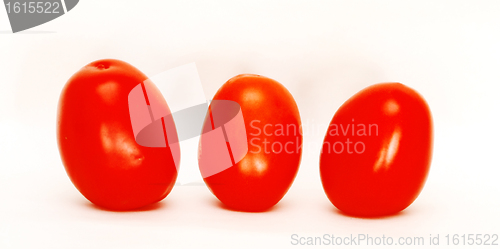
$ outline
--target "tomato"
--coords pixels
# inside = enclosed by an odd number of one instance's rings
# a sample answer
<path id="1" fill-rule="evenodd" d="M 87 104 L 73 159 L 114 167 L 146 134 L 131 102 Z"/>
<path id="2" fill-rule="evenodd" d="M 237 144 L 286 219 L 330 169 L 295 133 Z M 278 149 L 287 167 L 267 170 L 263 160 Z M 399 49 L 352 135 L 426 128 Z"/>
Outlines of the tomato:
<path id="1" fill-rule="evenodd" d="M 65 85 L 59 100 L 57 120 L 57 138 L 61 158 L 67 173 L 75 187 L 91 202 L 103 208 L 111 210 L 129 210 L 139 208 L 159 201 L 166 197 L 174 186 L 180 156 L 175 126 L 167 105 L 160 92 L 146 76 L 133 66 L 122 61 L 109 59 L 92 62 L 74 74 Z"/>
<path id="2" fill-rule="evenodd" d="M 425 100 L 414 90 L 400 83 L 383 83 L 368 87 L 359 92 L 344 103 L 335 114 L 330 124 L 325 137 L 320 158 L 320 174 L 325 193 L 334 206 L 346 214 L 361 217 L 374 217 L 394 214 L 406 208 L 417 198 L 425 183 L 431 163 L 433 140 L 433 129 L 431 113 Z"/>
<path id="3" fill-rule="evenodd" d="M 255 212 L 268 210 L 280 201 L 289 189 L 297 173 L 301 161 L 302 145 L 302 135 L 300 115 L 293 97 L 285 87 L 276 81 L 269 78 L 258 75 L 245 74 L 236 76 L 225 83 L 215 95 L 208 111 L 199 145 L 199 167 L 206 184 L 214 195 L 231 210 Z"/>

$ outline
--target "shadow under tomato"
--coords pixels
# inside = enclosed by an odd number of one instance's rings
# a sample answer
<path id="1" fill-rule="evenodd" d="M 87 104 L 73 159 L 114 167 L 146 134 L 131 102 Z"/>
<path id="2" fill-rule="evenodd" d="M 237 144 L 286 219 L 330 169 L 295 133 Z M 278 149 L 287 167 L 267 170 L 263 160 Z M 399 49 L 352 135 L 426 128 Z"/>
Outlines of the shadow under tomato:
<path id="1" fill-rule="evenodd" d="M 396 213 L 387 215 L 377 216 L 368 217 L 352 215 L 344 212 L 340 210 L 335 207 L 333 207 L 332 210 L 334 213 L 347 217 L 361 219 L 375 220 L 388 219 L 405 216 L 409 213 L 406 209 Z"/>
<path id="2" fill-rule="evenodd" d="M 273 206 L 267 209 L 258 211 L 248 211 L 238 210 L 230 207 L 226 205 L 217 199 L 212 199 L 211 202 L 212 205 L 225 210 L 234 212 L 245 213 L 260 213 L 275 212 L 275 211 L 283 208 L 281 202 L 280 202 Z"/>
<path id="3" fill-rule="evenodd" d="M 104 208 L 87 201 L 85 204 L 88 207 L 96 210 L 112 212 L 144 212 L 162 209 L 163 208 L 167 205 L 162 201 L 144 206 L 136 209 L 128 210 L 113 210 Z"/>

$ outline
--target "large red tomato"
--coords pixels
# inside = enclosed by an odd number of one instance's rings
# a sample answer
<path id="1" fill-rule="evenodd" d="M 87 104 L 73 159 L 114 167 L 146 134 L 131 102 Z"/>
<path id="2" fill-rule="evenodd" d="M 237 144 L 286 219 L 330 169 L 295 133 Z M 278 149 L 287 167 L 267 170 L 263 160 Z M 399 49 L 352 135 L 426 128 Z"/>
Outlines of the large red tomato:
<path id="1" fill-rule="evenodd" d="M 67 173 L 75 186 L 88 200 L 101 207 L 112 210 L 127 210 L 134 209 L 157 202 L 166 197 L 173 187 L 177 176 L 177 168 L 179 161 L 179 148 L 176 142 L 177 136 L 173 120 L 167 105 L 158 89 L 136 68 L 124 62 L 116 60 L 99 60 L 85 66 L 71 77 L 62 91 L 59 102 L 57 121 L 57 136 L 60 154 Z"/>
<path id="2" fill-rule="evenodd" d="M 246 74 L 234 77 L 224 84 L 215 95 L 205 120 L 203 134 L 200 139 L 199 166 L 205 182 L 214 195 L 229 208 L 241 211 L 265 211 L 279 202 L 289 189 L 297 173 L 300 164 L 302 148 L 301 122 L 297 106 L 292 96 L 286 88 L 276 81 L 262 76 Z"/>
<path id="3" fill-rule="evenodd" d="M 371 86 L 359 92 L 344 103 L 335 114 L 331 122 L 324 140 L 320 162 L 320 171 L 323 187 L 329 200 L 339 209 L 349 215 L 364 217 L 373 217 L 393 214 L 406 208 L 417 198 L 425 183 L 431 163 L 433 140 L 433 129 L 431 113 L 425 100 L 414 90 L 400 83 L 384 83 Z"/>

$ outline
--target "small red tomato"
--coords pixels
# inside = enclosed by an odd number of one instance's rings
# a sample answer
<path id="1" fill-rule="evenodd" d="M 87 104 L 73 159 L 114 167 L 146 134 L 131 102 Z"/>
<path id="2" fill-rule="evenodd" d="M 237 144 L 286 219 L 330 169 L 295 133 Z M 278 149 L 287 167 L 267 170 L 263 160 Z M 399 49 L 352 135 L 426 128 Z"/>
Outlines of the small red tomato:
<path id="1" fill-rule="evenodd" d="M 117 60 L 99 60 L 85 66 L 71 77 L 62 91 L 59 102 L 57 120 L 57 136 L 60 154 L 67 173 L 74 185 L 88 200 L 101 207 L 111 210 L 129 210 L 139 208 L 159 201 L 166 197 L 173 187 L 177 176 L 177 168 L 179 161 L 179 151 L 175 126 L 167 105 L 158 89 L 139 70 L 127 63 Z"/>
<path id="2" fill-rule="evenodd" d="M 223 203 L 232 210 L 255 212 L 267 210 L 279 202 L 291 186 L 299 168 L 301 158 L 302 146 L 301 122 L 298 109 L 293 97 L 285 87 L 276 81 L 263 76 L 246 74 L 234 77 L 224 84 L 215 95 L 205 120 L 203 133 L 200 139 L 199 156 L 199 167 L 205 182 L 214 195 Z"/>
<path id="3" fill-rule="evenodd" d="M 383 83 L 368 87 L 359 92 L 344 103 L 335 114 L 331 122 L 325 137 L 320 158 L 320 171 L 323 187 L 327 196 L 334 206 L 346 214 L 361 217 L 374 217 L 394 214 L 406 208 L 417 198 L 425 183 L 431 163 L 433 140 L 433 129 L 431 113 L 425 100 L 414 90 L 400 83 Z"/>

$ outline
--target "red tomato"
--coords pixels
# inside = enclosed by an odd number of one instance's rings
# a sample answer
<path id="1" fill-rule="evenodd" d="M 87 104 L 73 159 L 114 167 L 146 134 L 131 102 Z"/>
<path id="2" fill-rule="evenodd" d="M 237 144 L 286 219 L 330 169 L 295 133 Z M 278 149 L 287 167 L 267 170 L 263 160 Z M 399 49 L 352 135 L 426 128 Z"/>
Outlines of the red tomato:
<path id="1" fill-rule="evenodd" d="M 170 113 L 165 101 L 159 92 L 143 73 L 127 63 L 116 60 L 99 60 L 85 66 L 70 78 L 60 95 L 57 120 L 57 136 L 60 154 L 67 173 L 76 188 L 91 202 L 106 209 L 115 210 L 131 210 L 160 201 L 168 195 L 176 181 L 179 153 L 178 144 L 166 143 L 167 131 L 169 140 L 177 138 L 172 116 L 157 117 L 158 109 Z M 135 141 L 141 136 L 142 146 Z M 141 133 L 136 128 L 144 128 L 145 132 Z M 132 119 L 134 109 L 136 116 Z M 156 114 L 155 119 L 150 113 Z M 136 93 L 135 100 L 132 93 Z M 141 121 L 141 109 L 143 114 Z"/>
<path id="2" fill-rule="evenodd" d="M 334 206 L 349 215 L 363 217 L 374 217 L 394 214 L 406 208 L 417 198 L 425 183 L 431 163 L 433 139 L 432 117 L 428 106 L 424 99 L 414 90 L 400 83 L 383 83 L 371 86 L 359 92 L 344 103 L 335 114 L 331 122 L 324 140 L 320 162 L 320 171 L 322 183 L 327 196 Z"/>
<path id="3" fill-rule="evenodd" d="M 289 189 L 297 173 L 300 164 L 302 148 L 302 139 L 300 115 L 293 97 L 285 87 L 276 81 L 262 76 L 245 74 L 234 77 L 224 84 L 215 95 L 205 120 L 203 135 L 200 139 L 199 165 L 205 182 L 214 195 L 229 208 L 234 210 L 255 212 L 267 210 L 279 202 Z M 218 120 L 218 114 L 227 115 L 233 111 L 238 113 L 228 102 L 237 103 L 236 107 L 241 109 L 241 127 L 238 127 L 238 115 L 230 121 L 228 117 L 223 117 Z M 222 163 L 228 163 L 227 167 Z M 224 147 L 227 142 L 227 148 Z"/>

